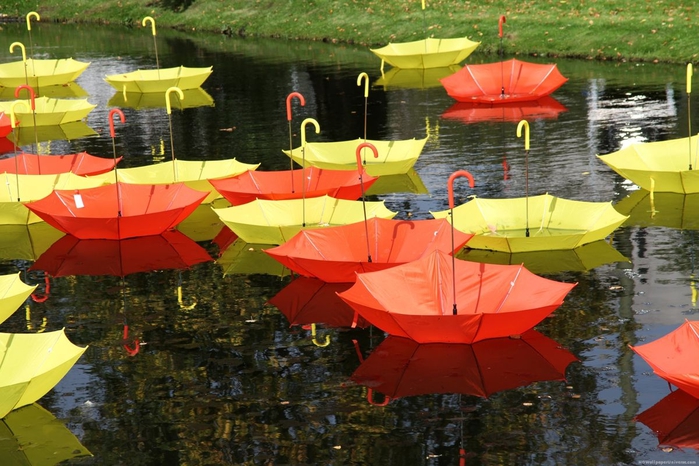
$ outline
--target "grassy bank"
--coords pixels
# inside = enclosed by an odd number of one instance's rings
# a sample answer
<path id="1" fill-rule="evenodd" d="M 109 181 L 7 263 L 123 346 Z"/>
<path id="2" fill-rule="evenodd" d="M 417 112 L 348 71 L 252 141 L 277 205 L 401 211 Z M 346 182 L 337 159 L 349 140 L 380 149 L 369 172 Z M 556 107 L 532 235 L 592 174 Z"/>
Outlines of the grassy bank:
<path id="1" fill-rule="evenodd" d="M 473 40 L 482 42 L 477 53 L 497 53 L 500 47 L 498 20 L 502 14 L 506 17 L 502 44 L 507 54 L 610 60 L 624 60 L 684 63 L 696 60 L 699 55 L 699 25 L 695 26 L 698 8 L 691 1 L 656 0 L 528 0 L 516 2 L 495 0 L 425 0 L 425 9 L 420 0 L 196 0 L 187 8 L 174 11 L 163 6 L 168 0 L 8 0 L 2 13 L 23 18 L 31 9 L 39 13 L 42 21 L 66 21 L 105 22 L 137 25 L 145 15 L 155 17 L 158 28 L 167 27 L 237 35 L 319 40 L 376 46 L 388 43 L 422 39 L 428 36 L 440 38 L 467 36 Z"/>

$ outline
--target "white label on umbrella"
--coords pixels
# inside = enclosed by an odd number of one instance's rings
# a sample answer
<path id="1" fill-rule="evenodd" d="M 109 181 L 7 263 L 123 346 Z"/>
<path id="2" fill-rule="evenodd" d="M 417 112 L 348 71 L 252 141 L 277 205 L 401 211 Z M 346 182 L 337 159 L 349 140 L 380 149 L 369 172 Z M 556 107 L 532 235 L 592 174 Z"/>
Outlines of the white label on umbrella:
<path id="1" fill-rule="evenodd" d="M 74 194 L 74 198 L 75 204 L 77 208 L 83 208 L 84 206 L 83 200 L 80 194 L 78 193 L 76 194 Z"/>

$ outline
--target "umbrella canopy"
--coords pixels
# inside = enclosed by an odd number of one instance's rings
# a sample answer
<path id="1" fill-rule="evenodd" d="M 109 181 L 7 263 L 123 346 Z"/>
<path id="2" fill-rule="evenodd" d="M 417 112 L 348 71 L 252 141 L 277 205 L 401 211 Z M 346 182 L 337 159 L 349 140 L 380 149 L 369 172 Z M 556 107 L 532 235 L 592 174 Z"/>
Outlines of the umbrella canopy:
<path id="1" fill-rule="evenodd" d="M 69 141 L 98 135 L 99 134 L 83 121 L 74 121 L 66 124 L 43 126 L 39 126 L 33 129 L 30 125 L 25 127 L 19 126 L 13 133 L 8 135 L 7 138 L 18 146 L 26 146 L 34 144 L 38 140 L 39 142 L 52 141 Z M 36 139 L 34 133 L 36 129 Z"/>
<path id="2" fill-rule="evenodd" d="M 65 234 L 42 220 L 36 223 L 17 225 L 0 225 L 0 260 L 23 260 L 34 261 L 54 243 Z"/>
<path id="3" fill-rule="evenodd" d="M 487 103 L 457 102 L 444 112 L 441 117 L 445 119 L 460 121 L 467 124 L 483 122 L 518 122 L 523 119 L 531 121 L 539 119 L 556 119 L 562 113 L 567 111 L 566 107 L 551 96 L 544 96 L 539 99 L 521 102 Z"/>
<path id="4" fill-rule="evenodd" d="M 233 205 L 241 205 L 258 199 L 279 200 L 309 198 L 327 195 L 337 199 L 356 200 L 362 196 L 360 179 L 357 173 L 345 170 L 327 170 L 311 167 L 306 169 L 271 171 L 247 171 L 229 178 L 213 179 L 209 181 L 220 194 Z M 362 178 L 365 189 L 372 185 L 379 178 L 368 176 Z"/>
<path id="5" fill-rule="evenodd" d="M 53 244 L 47 251 L 43 253 L 29 269 L 44 271 L 50 276 L 107 275 L 123 277 L 130 274 L 168 269 L 186 269 L 198 264 L 213 260 L 206 250 L 185 235 L 177 231 L 166 231 L 159 235 L 138 237 L 119 240 L 95 239 L 82 240 L 70 235 L 66 235 Z"/>
<path id="6" fill-rule="evenodd" d="M 211 204 L 201 204 L 187 217 L 175 227 L 177 231 L 181 232 L 196 242 L 212 241 L 222 229 L 228 230 L 220 219 L 213 210 L 212 207 L 227 207 L 231 205 L 221 197 Z"/>
<path id="7" fill-rule="evenodd" d="M 363 160 L 363 166 L 367 174 L 374 176 L 401 174 L 407 173 L 415 164 L 425 145 L 427 138 L 421 139 L 412 139 L 406 140 L 382 141 L 360 139 L 330 142 L 308 142 L 303 146 L 290 150 L 283 150 L 284 153 L 301 166 L 312 166 L 324 169 L 341 170 L 357 170 L 356 150 L 359 145 L 365 142 L 369 143 L 376 147 L 378 154 L 377 158 L 373 157 L 371 150 L 362 152 Z M 305 155 L 302 150 L 305 147 Z"/>
<path id="8" fill-rule="evenodd" d="M 24 283 L 20 278 L 19 273 L 13 273 L 15 274 L 0 275 L 0 324 L 15 312 L 19 307 L 31 294 L 36 288 L 36 286 L 31 286 Z"/>
<path id="9" fill-rule="evenodd" d="M 472 343 L 486 339 L 520 335 L 535 326 L 562 304 L 564 298 L 575 285 L 546 279 L 533 274 L 521 266 L 482 264 L 452 259 L 448 254 L 437 250 L 421 259 L 381 271 L 358 274 L 354 286 L 338 295 L 374 326 L 392 335 L 409 338 L 421 343 Z"/>
<path id="10" fill-rule="evenodd" d="M 699 210 L 699 193 L 687 194 L 660 192 L 652 194 L 644 189 L 635 191 L 615 205 L 616 211 L 629 216 L 624 225 L 633 225 L 645 227 L 651 226 L 666 227 L 683 230 L 699 230 L 699 218 L 696 214 Z"/>
<path id="11" fill-rule="evenodd" d="M 76 436 L 67 428 L 65 424 L 39 405 L 35 403 L 11 412 L 0 421 L 0 436 L 3 440 L 0 444 L 0 456 L 7 465 L 55 465 L 74 458 L 93 455 L 80 442 Z"/>
<path id="12" fill-rule="evenodd" d="M 129 93 L 165 93 L 170 87 L 177 87 L 183 91 L 200 87 L 213 71 L 212 67 L 191 68 L 183 66 L 160 69 L 138 70 L 123 74 L 106 75 L 105 81 L 118 91 Z"/>
<path id="13" fill-rule="evenodd" d="M 42 155 L 26 153 L 22 153 L 8 158 L 0 159 L 0 172 L 27 174 L 58 174 L 67 172 L 71 172 L 77 175 L 88 176 L 107 172 L 113 169 L 117 163 L 121 160 L 121 156 L 117 158 L 116 161 L 112 158 L 108 159 L 91 155 L 86 152 L 60 155 Z"/>
<path id="14" fill-rule="evenodd" d="M 338 297 L 337 293 L 344 291 L 350 287 L 352 283 L 326 283 L 317 279 L 304 277 L 300 277 L 293 280 L 273 297 L 268 302 L 280 310 L 288 320 L 291 326 L 298 325 L 323 324 L 328 327 L 340 328 L 345 327 L 356 327 L 365 328 L 370 325 L 366 320 L 356 314 L 354 310 Z"/>
<path id="15" fill-rule="evenodd" d="M 421 69 L 445 67 L 452 65 L 458 65 L 468 57 L 480 44 L 464 37 L 462 38 L 450 38 L 444 39 L 430 38 L 414 41 L 398 43 L 390 43 L 383 47 L 369 50 L 382 59 L 382 70 L 384 61 L 395 67 L 405 69 Z"/>
<path id="16" fill-rule="evenodd" d="M 520 102 L 539 99 L 552 93 L 568 80 L 559 71 L 556 64 L 539 64 L 512 59 L 507 61 L 484 64 L 477 64 L 467 65 L 453 75 L 443 78 L 441 82 L 449 96 L 460 102 L 500 103 L 511 102 Z"/>
<path id="17" fill-rule="evenodd" d="M 224 276 L 240 274 L 241 275 L 264 274 L 282 277 L 290 275 L 290 271 L 284 266 L 265 253 L 264 249 L 273 247 L 273 245 L 249 244 L 244 241 L 237 239 L 227 246 L 220 256 L 216 259 L 216 263 L 223 269 Z M 227 227 L 225 230 L 230 231 Z"/>
<path id="18" fill-rule="evenodd" d="M 270 244 L 283 244 L 303 229 L 321 228 L 358 222 L 364 219 L 364 206 L 366 206 L 366 217 L 393 218 L 397 213 L 386 208 L 383 201 L 375 201 L 367 202 L 336 199 L 326 195 L 308 199 L 296 199 L 275 201 L 271 200 L 257 200 L 243 205 L 214 210 L 225 224 L 240 238 L 247 243 Z"/>
<path id="19" fill-rule="evenodd" d="M 394 67 L 384 73 L 374 82 L 374 86 L 380 86 L 385 89 L 427 89 L 441 86 L 441 79 L 454 73 L 461 68 L 458 64 L 436 68 L 420 69 L 406 69 Z"/>
<path id="20" fill-rule="evenodd" d="M 358 273 L 377 271 L 422 258 L 436 249 L 450 254 L 461 249 L 473 235 L 465 234 L 456 230 L 454 244 L 451 241 L 451 224 L 445 219 L 419 220 L 412 221 L 371 218 L 366 221 L 323 229 L 303 230 L 285 243 L 276 247 L 264 251 L 290 269 L 303 276 L 314 277 L 326 282 L 354 282 Z"/>
<path id="21" fill-rule="evenodd" d="M 166 185 L 144 185 L 120 183 L 79 190 L 55 190 L 45 198 L 26 204 L 29 209 L 57 229 L 81 239 L 122 239 L 140 236 L 158 235 L 174 227 L 190 215 L 208 194 L 189 188 L 183 182 Z"/>
<path id="22" fill-rule="evenodd" d="M 499 338 L 482 341 L 473 344 L 441 343 L 420 344 L 410 339 L 392 336 L 387 337 L 352 374 L 351 380 L 383 394 L 389 399 L 429 394 L 463 394 L 486 398 L 495 393 L 520 387 L 543 381 L 565 381 L 566 368 L 578 358 L 563 348 L 560 344 L 536 331 L 530 330 L 517 339 Z"/>
<path id="23" fill-rule="evenodd" d="M 4 87 L 13 88 L 23 85 L 28 85 L 36 89 L 48 86 L 63 85 L 76 80 L 90 64 L 89 62 L 83 62 L 75 60 L 71 58 L 63 59 L 34 59 L 30 58 L 25 60 L 16 61 L 0 64 L 0 86 Z"/>
<path id="24" fill-rule="evenodd" d="M 42 96 L 34 98 L 35 108 L 35 116 L 36 126 L 48 126 L 61 125 L 82 120 L 97 106 L 89 103 L 86 99 L 59 99 Z M 34 115 L 32 111 L 31 99 L 7 101 L 0 101 L 0 111 L 10 114 L 12 107 L 15 102 L 22 102 L 24 105 L 17 105 L 15 115 L 23 128 L 30 128 L 34 122 Z"/>
<path id="25" fill-rule="evenodd" d="M 679 138 L 663 141 L 635 143 L 630 144 L 620 150 L 604 155 L 596 156 L 622 177 L 626 178 L 647 191 L 680 193 L 684 194 L 699 193 L 699 167 L 697 159 L 697 149 L 699 142 L 699 134 L 688 138 Z"/>
<path id="26" fill-rule="evenodd" d="M 588 243 L 604 239 L 628 218 L 616 211 L 610 202 L 591 202 L 562 199 L 548 194 L 543 195 L 504 199 L 488 199 L 476 198 L 454 208 L 454 227 L 464 232 L 476 235 L 467 243 L 470 249 L 483 249 L 513 253 L 531 251 L 573 249 Z M 437 218 L 448 218 L 449 210 L 430 213 Z"/>
<path id="27" fill-rule="evenodd" d="M 699 449 L 699 431 L 697 427 L 699 423 L 699 400 L 682 390 L 675 390 L 657 403 L 636 416 L 635 420 L 640 422 L 651 428 L 658 438 L 659 445 L 663 445 L 675 447 L 686 447 Z"/>
<path id="28" fill-rule="evenodd" d="M 110 107 L 127 108 L 140 109 L 167 108 L 166 94 L 157 92 L 153 93 L 127 92 L 120 91 L 115 93 L 106 105 Z M 175 97 L 171 103 L 171 107 L 183 110 L 189 108 L 196 108 L 206 106 L 214 107 L 214 100 L 206 91 L 201 88 L 183 90 L 184 98 Z"/>
<path id="29" fill-rule="evenodd" d="M 64 330 L 32 334 L 0 333 L 0 388 L 0 419 L 5 417 L 11 411 L 36 402 L 53 388 L 67 373 L 77 361 L 87 348 L 74 345 L 66 336 Z"/>
<path id="30" fill-rule="evenodd" d="M 12 130 L 11 122 L 10 120 L 10 116 L 4 112 L 0 112 L 0 137 L 6 137 Z"/>
<path id="31" fill-rule="evenodd" d="M 699 350 L 699 322 L 686 320 L 681 326 L 668 334 L 656 340 L 646 344 L 630 347 L 650 365 L 655 374 L 696 398 L 699 398 L 699 373 L 696 369 L 696 361 Z"/>
<path id="32" fill-rule="evenodd" d="M 203 203 L 208 204 L 221 197 L 208 180 L 235 176 L 249 170 L 256 170 L 260 164 L 247 164 L 233 159 L 191 161 L 177 159 L 144 166 L 124 168 L 119 168 L 117 172 L 118 180 L 124 183 L 149 185 L 156 184 L 169 184 L 183 181 L 190 188 L 208 193 Z M 114 181 L 114 173 L 106 173 L 101 175 L 103 182 L 110 183 Z"/>

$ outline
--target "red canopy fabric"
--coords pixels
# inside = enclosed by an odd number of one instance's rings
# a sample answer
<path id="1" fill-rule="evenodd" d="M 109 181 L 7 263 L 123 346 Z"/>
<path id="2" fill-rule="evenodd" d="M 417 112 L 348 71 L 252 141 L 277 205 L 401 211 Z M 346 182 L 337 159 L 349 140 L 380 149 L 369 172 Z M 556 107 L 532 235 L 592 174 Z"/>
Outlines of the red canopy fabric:
<path id="1" fill-rule="evenodd" d="M 441 343 L 420 344 L 407 338 L 388 336 L 360 365 L 351 376 L 351 380 L 381 393 L 390 399 L 428 394 L 459 394 L 472 395 L 486 398 L 495 393 L 543 381 L 565 380 L 566 367 L 577 360 L 575 356 L 563 348 L 555 341 L 531 329 L 516 339 L 500 338 L 481 341 L 473 344 Z"/>
<path id="2" fill-rule="evenodd" d="M 452 257 L 442 251 L 435 251 L 421 259 L 381 271 L 358 274 L 356 282 L 346 291 L 338 295 L 374 326 L 392 335 L 410 338 L 420 343 L 474 343 L 481 340 L 519 335 L 531 329 L 561 305 L 564 298 L 575 285 L 546 279 L 531 273 L 522 266 L 483 264 L 454 259 L 455 273 L 452 264 Z M 456 295 L 456 315 L 454 315 L 454 290 Z"/>
<path id="3" fill-rule="evenodd" d="M 0 112 L 0 137 L 6 137 L 12 130 L 11 124 L 10 117 L 3 112 Z"/>
<path id="4" fill-rule="evenodd" d="M 96 175 L 110 171 L 115 167 L 115 160 L 106 158 L 97 157 L 84 152 L 61 155 L 41 155 L 25 153 L 21 153 L 15 156 L 3 159 L 0 159 L 0 172 L 27 174 L 58 174 L 68 172 L 84 176 Z M 117 157 L 116 162 L 118 163 L 122 157 Z"/>
<path id="5" fill-rule="evenodd" d="M 328 228 L 303 230 L 282 245 L 264 251 L 286 267 L 301 275 L 317 278 L 326 282 L 354 282 L 358 273 L 377 271 L 416 260 L 427 255 L 435 250 L 451 253 L 462 248 L 473 235 L 454 229 L 454 247 L 451 242 L 452 226 L 445 218 L 409 221 L 386 219 L 373 217 L 361 222 Z M 367 230 L 369 238 L 367 242 Z"/>
<path id="6" fill-rule="evenodd" d="M 183 183 L 156 185 L 119 183 L 94 188 L 75 190 L 55 190 L 45 198 L 24 205 L 48 223 L 61 231 L 81 239 L 123 239 L 132 237 L 157 235 L 174 227 L 192 213 L 208 194 L 188 187 Z"/>
<path id="7" fill-rule="evenodd" d="M 517 123 L 524 119 L 530 121 L 538 119 L 556 119 L 562 113 L 568 110 L 564 105 L 552 97 L 545 96 L 538 99 L 524 102 L 485 103 L 457 102 L 448 109 L 441 115 L 444 119 L 460 121 L 467 124 L 483 122 L 500 122 L 500 121 Z"/>
<path id="8" fill-rule="evenodd" d="M 214 260 L 206 250 L 184 234 L 178 231 L 167 231 L 159 235 L 116 240 L 93 239 L 81 240 L 70 235 L 64 236 L 45 251 L 29 269 L 43 271 L 53 277 L 83 275 L 107 275 L 123 277 L 134 273 L 147 272 L 166 269 L 187 269 L 197 264 Z"/>
<path id="9" fill-rule="evenodd" d="M 507 61 L 485 64 L 467 65 L 455 73 L 440 80 L 448 95 L 460 102 L 479 102 L 483 103 L 512 102 L 520 102 L 530 100 L 535 100 L 552 93 L 568 80 L 559 71 L 556 64 L 539 64 L 512 59 Z"/>
<path id="10" fill-rule="evenodd" d="M 699 400 L 682 390 L 675 390 L 650 408 L 637 415 L 635 420 L 644 424 L 653 430 L 657 436 L 659 444 L 676 447 L 688 447 L 699 450 Z"/>
<path id="11" fill-rule="evenodd" d="M 666 335 L 652 342 L 631 348 L 647 362 L 658 376 L 695 397 L 699 399 L 699 373 L 696 362 L 699 357 L 699 322 L 686 320 L 680 327 Z"/>
<path id="12" fill-rule="evenodd" d="M 241 205 L 258 199 L 279 200 L 309 198 L 327 195 L 339 199 L 355 200 L 361 197 L 362 192 L 358 173 L 354 170 L 326 170 L 313 167 L 303 169 L 274 171 L 263 171 L 249 170 L 239 175 L 223 179 L 210 179 L 209 181 L 219 193 L 233 205 Z M 378 178 L 364 173 L 362 179 L 365 192 Z"/>

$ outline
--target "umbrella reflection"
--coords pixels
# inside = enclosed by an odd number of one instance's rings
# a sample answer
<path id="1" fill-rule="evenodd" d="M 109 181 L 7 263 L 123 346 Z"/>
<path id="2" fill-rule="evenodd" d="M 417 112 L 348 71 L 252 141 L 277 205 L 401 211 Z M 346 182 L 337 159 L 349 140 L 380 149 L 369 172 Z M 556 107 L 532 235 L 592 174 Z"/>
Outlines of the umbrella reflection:
<path id="1" fill-rule="evenodd" d="M 98 133 L 82 121 L 78 121 L 65 124 L 36 127 L 36 137 L 39 142 L 48 141 L 52 141 L 73 140 L 98 135 Z M 10 141 L 15 143 L 19 146 L 26 146 L 35 143 L 34 130 L 24 129 L 16 132 L 18 133 L 6 136 Z"/>
<path id="2" fill-rule="evenodd" d="M 374 82 L 374 86 L 382 86 L 385 90 L 394 88 L 397 89 L 426 89 L 438 87 L 442 85 L 440 80 L 458 71 L 462 67 L 459 65 L 453 65 L 435 68 L 431 68 L 407 69 L 394 67 L 384 73 Z"/>
<path id="3" fill-rule="evenodd" d="M 89 95 L 87 91 L 75 82 L 69 82 L 65 84 L 63 84 L 35 87 L 37 96 L 43 96 L 51 98 L 72 98 L 85 97 Z M 15 87 L 0 87 L 0 100 L 13 100 L 15 99 L 14 95 Z"/>
<path id="4" fill-rule="evenodd" d="M 470 344 L 454 344 L 438 343 L 420 344 L 410 339 L 388 336 L 351 375 L 351 380 L 370 389 L 369 397 L 371 403 L 372 391 L 381 392 L 386 398 L 386 402 L 403 397 L 430 394 L 459 394 L 488 397 L 495 393 L 528 385 L 541 381 L 564 381 L 566 368 L 578 359 L 555 341 L 531 329 L 517 338 L 497 338 Z"/>
<path id="5" fill-rule="evenodd" d="M 460 121 L 466 124 L 484 122 L 495 122 L 499 121 L 515 123 L 523 119 L 531 121 L 539 119 L 556 119 L 562 113 L 568 110 L 564 105 L 552 97 L 546 96 L 539 99 L 531 101 L 495 104 L 484 104 L 465 102 L 458 102 L 453 105 L 442 114 L 442 118 L 452 120 Z"/>
<path id="6" fill-rule="evenodd" d="M 259 274 L 264 274 L 283 277 L 291 273 L 288 269 L 264 252 L 264 249 L 275 247 L 274 245 L 254 244 L 249 244 L 242 240 L 238 239 L 228 245 L 216 261 L 223 269 L 224 276 L 240 274 L 242 275 Z M 231 231 L 226 227 L 225 232 Z"/>
<path id="7" fill-rule="evenodd" d="M 624 224 L 644 227 L 651 226 L 666 227 L 684 230 L 699 230 L 699 217 L 697 213 L 699 209 L 699 194 L 684 194 L 664 192 L 656 192 L 652 194 L 647 190 L 639 189 L 617 203 L 615 207 L 620 213 L 630 216 Z"/>
<path id="8" fill-rule="evenodd" d="M 18 225 L 0 225 L 0 260 L 25 260 L 34 261 L 50 247 L 55 242 L 65 234 L 45 222 L 39 222 L 37 223 Z"/>
<path id="9" fill-rule="evenodd" d="M 699 449 L 699 409 L 699 399 L 681 390 L 675 390 L 651 407 L 637 415 L 635 419 L 649 427 L 656 435 L 660 446 L 685 447 Z"/>
<path id="10" fill-rule="evenodd" d="M 403 174 L 385 175 L 380 176 L 366 191 L 366 196 L 376 195 L 398 193 L 404 192 L 418 194 L 430 194 L 419 175 L 413 167 L 408 172 Z"/>
<path id="11" fill-rule="evenodd" d="M 165 108 L 167 104 L 164 93 L 160 92 L 149 93 L 135 92 L 129 92 L 117 91 L 110 99 L 107 104 L 108 107 L 131 108 L 136 109 Z M 171 107 L 182 110 L 189 108 L 194 108 L 206 106 L 214 107 L 214 99 L 206 91 L 199 87 L 199 88 L 183 90 L 184 99 L 176 97 L 171 101 Z"/>

